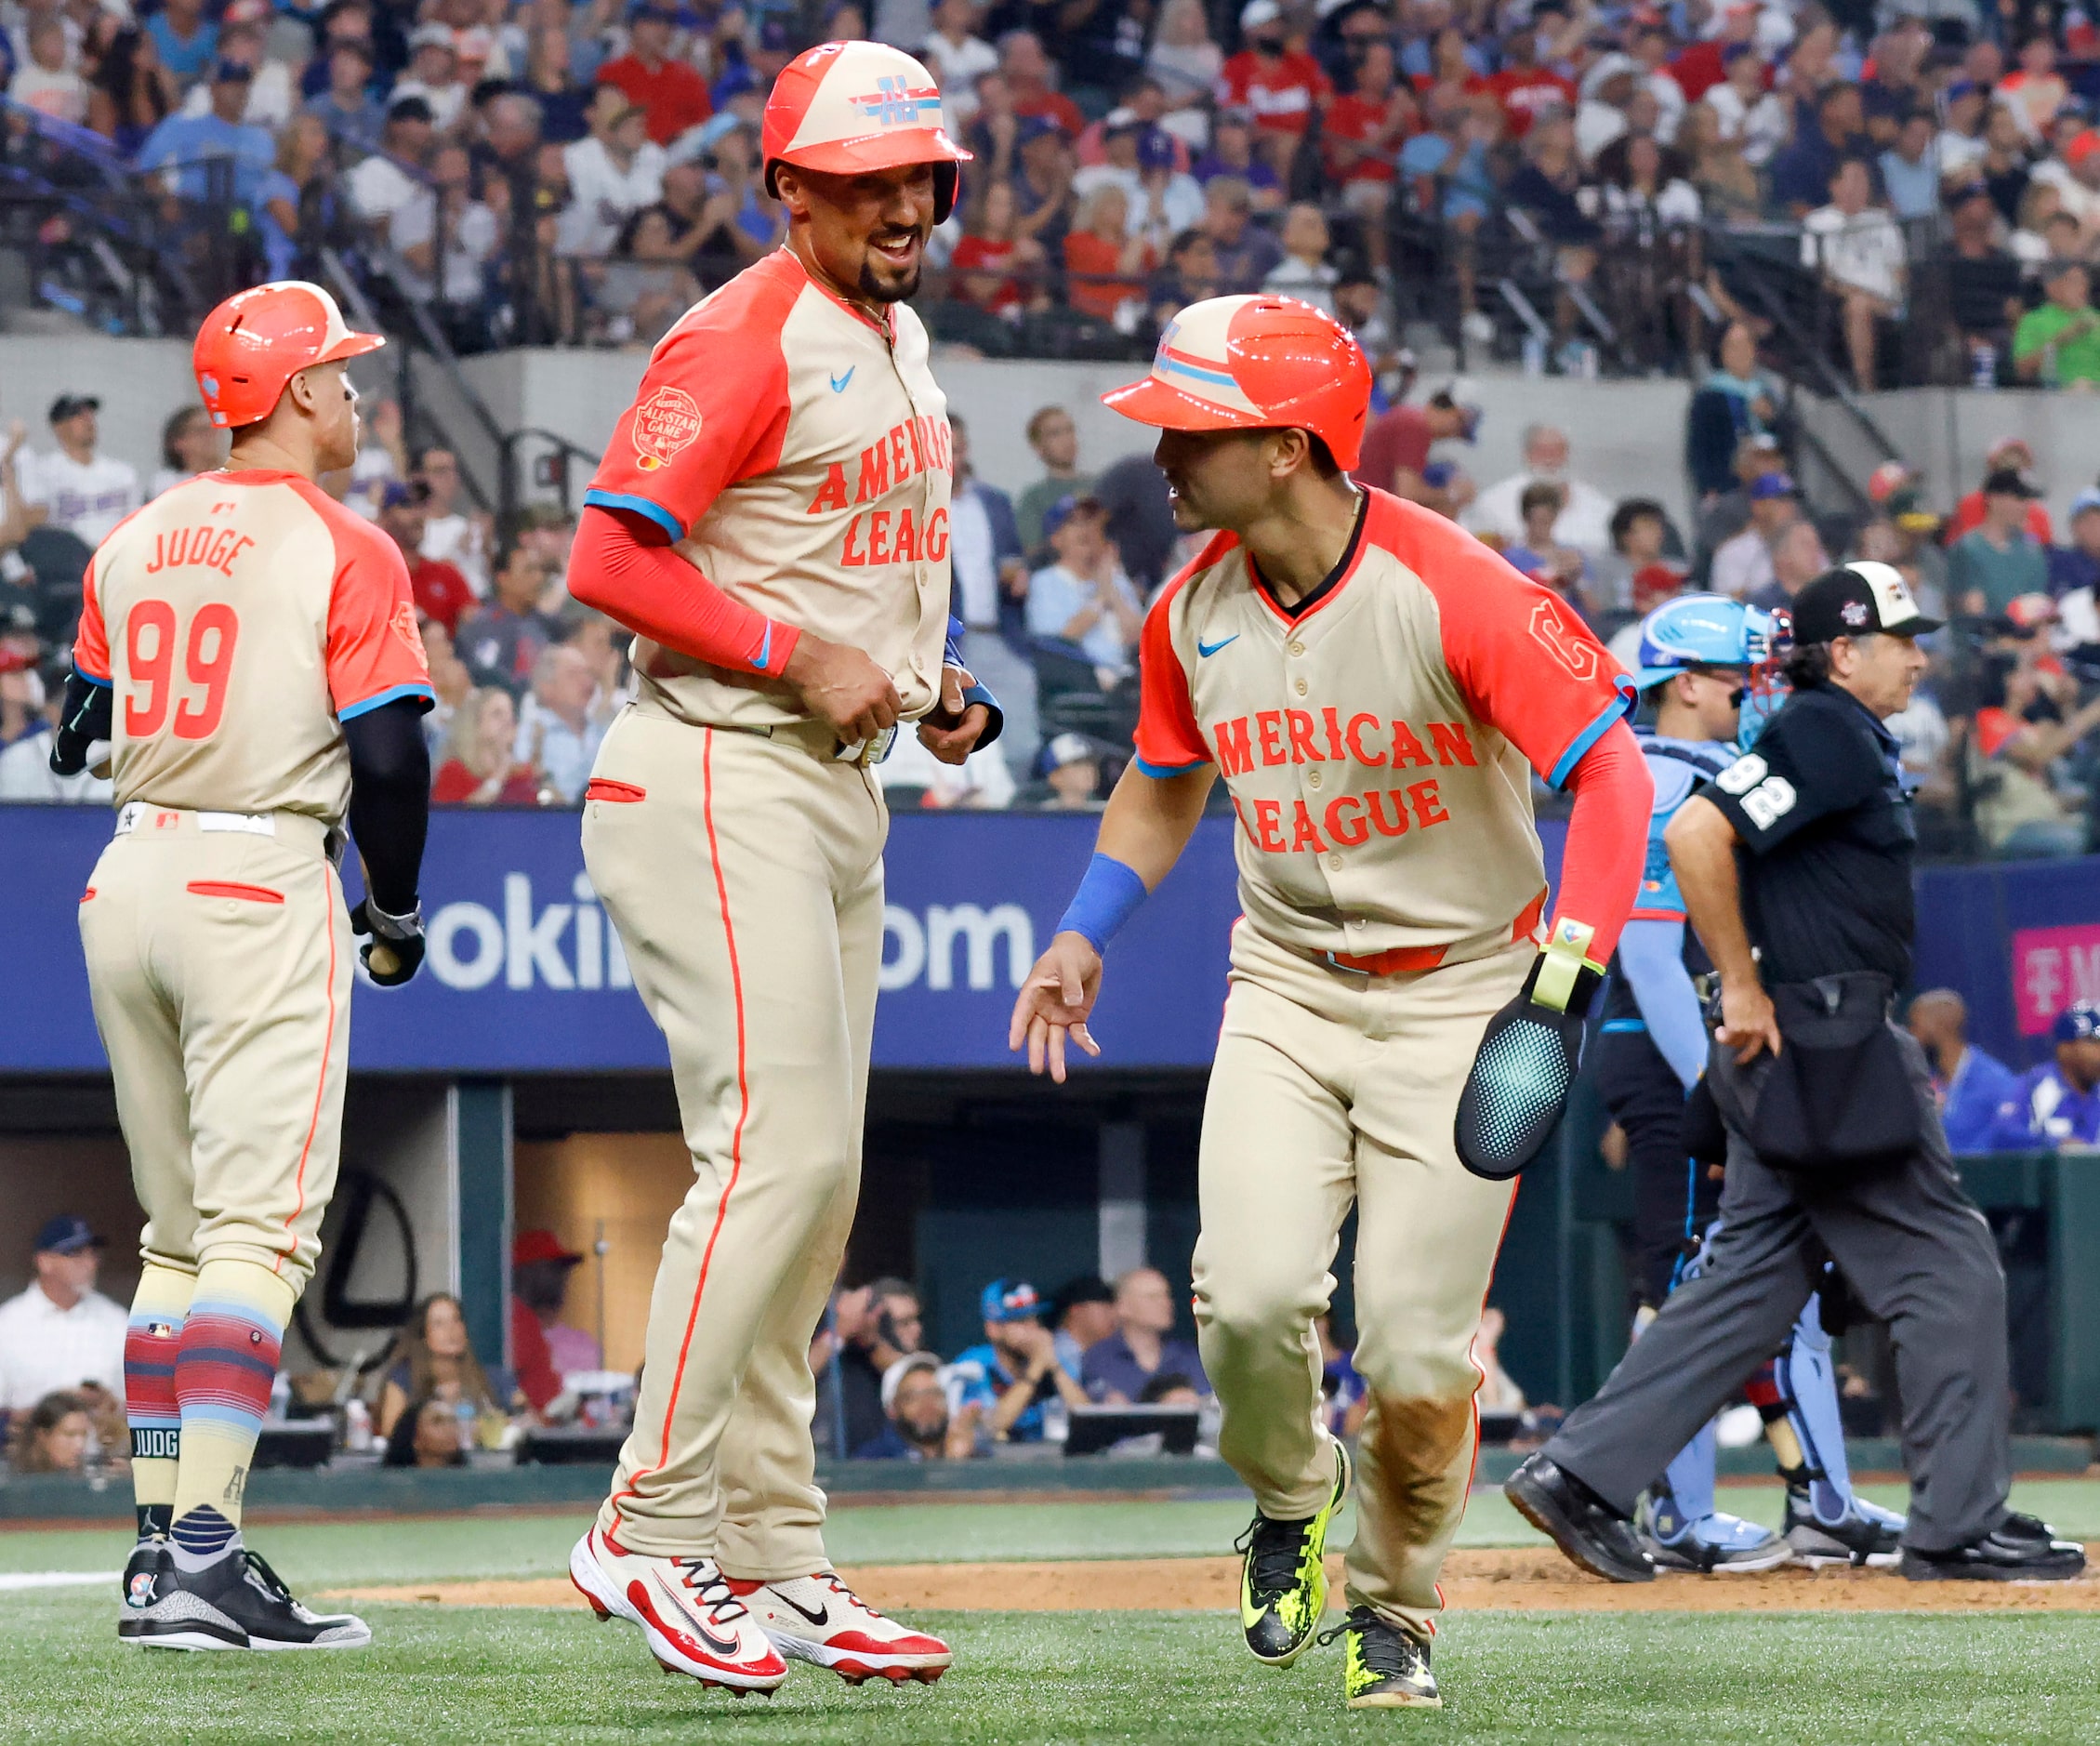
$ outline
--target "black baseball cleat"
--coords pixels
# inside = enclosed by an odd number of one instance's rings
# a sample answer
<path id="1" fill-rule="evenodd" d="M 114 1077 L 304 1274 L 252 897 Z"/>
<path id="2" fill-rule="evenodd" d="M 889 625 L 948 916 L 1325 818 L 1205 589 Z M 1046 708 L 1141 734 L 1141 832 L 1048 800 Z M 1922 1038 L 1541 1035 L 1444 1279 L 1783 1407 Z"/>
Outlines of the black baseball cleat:
<path id="1" fill-rule="evenodd" d="M 1961 1546 L 1932 1554 L 1906 1545 L 1901 1554 L 1900 1574 L 1912 1581 L 2046 1581 L 2069 1580 L 2084 1573 L 2087 1560 L 2081 1545 L 2057 1538 L 2048 1525 L 2030 1515 L 2010 1513 L 1996 1529 Z"/>
<path id="2" fill-rule="evenodd" d="M 197 1571 L 183 1571 L 165 1546 L 157 1565 L 146 1567 L 142 1545 L 126 1572 L 125 1616 L 119 1629 L 122 1641 L 142 1647 L 188 1650 L 249 1649 L 261 1651 L 359 1648 L 371 1643 L 370 1628 L 353 1615 L 316 1615 L 295 1599 L 284 1583 L 258 1554 L 237 1545 L 211 1564 Z"/>
<path id="3" fill-rule="evenodd" d="M 1505 1496 L 1525 1518 L 1552 1538 L 1572 1563 L 1614 1582 L 1644 1582 L 1655 1580 L 1656 1562 L 1641 1546 L 1632 1525 L 1574 1475 L 1561 1469 L 1541 1452 L 1535 1452 L 1504 1482 Z"/>
<path id="4" fill-rule="evenodd" d="M 121 1581 L 122 1607 L 116 1630 L 120 1640 L 131 1640 L 139 1635 L 141 1618 L 152 1604 L 162 1570 L 172 1567 L 172 1558 L 165 1539 L 150 1535 L 137 1542 L 124 1570 Z"/>
<path id="5" fill-rule="evenodd" d="M 1816 1515 L 1809 1485 L 1789 1479 L 1782 1534 L 1796 1562 L 1811 1567 L 1837 1565 L 1887 1568 L 1898 1565 L 1906 1518 L 1855 1496 L 1843 1515 L 1833 1523 Z"/>

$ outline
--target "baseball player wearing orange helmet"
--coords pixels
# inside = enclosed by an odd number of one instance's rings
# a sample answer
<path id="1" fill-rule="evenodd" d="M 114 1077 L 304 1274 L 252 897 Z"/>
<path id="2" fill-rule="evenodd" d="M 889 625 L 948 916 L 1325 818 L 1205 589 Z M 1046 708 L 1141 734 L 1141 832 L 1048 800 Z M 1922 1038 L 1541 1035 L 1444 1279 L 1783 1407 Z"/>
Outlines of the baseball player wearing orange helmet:
<path id="1" fill-rule="evenodd" d="M 945 135 L 935 81 L 914 59 L 878 44 L 849 41 L 810 49 L 779 74 L 763 117 L 764 179 L 790 213 L 788 244 L 692 309 L 657 347 L 588 494 L 571 567 L 572 591 L 634 630 L 640 696 L 611 726 L 588 788 L 583 837 L 588 873 L 621 933 L 641 994 L 666 1035 L 696 1177 L 668 1232 L 654 1288 L 636 1422 L 599 1520 L 571 1554 L 572 1580 L 601 1613 L 636 1623 L 665 1667 L 738 1691 L 776 1688 L 791 1658 L 830 1667 L 850 1681 L 934 1679 L 950 1662 L 947 1646 L 869 1609 L 839 1581 L 823 1546 L 824 1495 L 814 1484 L 809 1345 L 838 1273 L 857 1199 L 867 1067 L 883 933 L 883 794 L 872 770 L 903 721 L 951 764 L 996 734 L 998 713 L 948 650 L 950 431 L 924 328 L 908 308 L 932 227 L 953 206 L 964 152 Z"/>
<path id="2" fill-rule="evenodd" d="M 1149 377 L 1103 396 L 1112 408 L 1162 430 L 1156 450 L 1180 528 L 1221 530 L 1153 603 L 1142 634 L 1139 754 L 1115 790 L 1081 890 L 1016 1000 L 1010 1041 L 1062 1079 L 1067 1042 L 1098 1053 L 1087 1029 L 1108 939 L 1175 863 L 1221 775 L 1233 800 L 1242 910 L 1200 1144 L 1195 1293 L 1202 1358 L 1223 1408 L 1219 1450 L 1253 1490 L 1259 1510 L 1244 1543 L 1242 1631 L 1259 1660 L 1289 1666 L 1311 1641 L 1325 1605 L 1324 1541 L 1353 1479 L 1349 1455 L 1321 1426 L 1321 1355 L 1312 1323 L 1328 1305 L 1338 1231 L 1355 1205 L 1356 1362 L 1372 1394 L 1359 1443 L 1358 1532 L 1349 1554 L 1344 1690 L 1351 1706 L 1438 1705 L 1429 1658 L 1439 1568 L 1460 1519 L 1476 1445 L 1473 1341 L 1519 1170 L 1556 1115 L 1565 1088 L 1512 1079 L 1511 1057 L 1555 1067 L 1633 901 L 1649 791 L 1614 664 L 1562 605 L 1452 523 L 1420 507 L 1353 483 L 1371 379 L 1362 351 L 1328 316 L 1287 298 L 1238 295 L 1192 304 L 1165 329 Z M 1529 797 L 1532 771 L 1577 794 L 1553 920 Z M 1519 1122 L 1503 1107 L 1512 1091 L 1529 1101 Z"/>
<path id="3" fill-rule="evenodd" d="M 352 932 L 373 935 L 363 956 L 374 982 L 405 982 L 423 955 L 417 893 L 429 775 L 419 719 L 433 700 L 405 569 L 393 542 L 317 488 L 316 475 L 352 465 L 358 431 L 347 362 L 384 342 L 348 329 L 331 296 L 316 285 L 288 281 L 241 292 L 207 316 L 194 344 L 194 373 L 212 422 L 232 433 L 229 465 L 174 487 L 117 525 L 91 561 L 53 769 L 68 774 L 108 756 L 119 814 L 78 911 L 94 1011 L 110 1063 L 134 1182 L 148 1219 L 124 1363 L 139 1539 L 125 1571 L 119 1638 L 146 1647 L 273 1649 L 362 1647 L 371 1634 L 353 1616 L 318 1617 L 298 1605 L 240 1536 L 243 1488 L 274 1379 L 284 1328 L 312 1268 L 337 1170 L 348 1052 Z M 367 897 L 347 917 L 337 871 L 347 819 L 364 863 Z"/>

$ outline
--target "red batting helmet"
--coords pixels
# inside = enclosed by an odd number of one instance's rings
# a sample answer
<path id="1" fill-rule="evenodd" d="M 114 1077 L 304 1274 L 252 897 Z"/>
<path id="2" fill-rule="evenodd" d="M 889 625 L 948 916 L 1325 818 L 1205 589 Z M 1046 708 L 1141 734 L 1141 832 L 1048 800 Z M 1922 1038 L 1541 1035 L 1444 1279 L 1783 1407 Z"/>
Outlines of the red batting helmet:
<path id="1" fill-rule="evenodd" d="M 1149 377 L 1102 394 L 1103 403 L 1142 424 L 1183 430 L 1301 427 L 1323 440 L 1340 468 L 1352 470 L 1358 461 L 1372 381 L 1370 367 L 1357 342 L 1337 321 L 1305 302 L 1276 295 L 1237 295 L 1205 299 L 1183 308 L 1161 334 Z"/>
<path id="2" fill-rule="evenodd" d="M 796 58 L 778 75 L 764 111 L 761 145 L 766 190 L 777 198 L 773 168 L 780 162 L 823 173 L 848 174 L 928 162 L 935 166 L 936 222 L 944 221 L 955 205 L 959 184 L 958 165 L 973 156 L 945 134 L 940 93 L 934 76 L 917 60 L 896 48 L 867 40 L 822 44 Z"/>
<path id="3" fill-rule="evenodd" d="M 386 344 L 384 337 L 350 331 L 333 297 L 320 285 L 299 281 L 268 283 L 239 293 L 216 307 L 201 324 L 193 348 L 192 364 L 201 395 L 215 428 L 240 428 L 269 417 L 294 374 L 311 365 L 350 359 Z"/>

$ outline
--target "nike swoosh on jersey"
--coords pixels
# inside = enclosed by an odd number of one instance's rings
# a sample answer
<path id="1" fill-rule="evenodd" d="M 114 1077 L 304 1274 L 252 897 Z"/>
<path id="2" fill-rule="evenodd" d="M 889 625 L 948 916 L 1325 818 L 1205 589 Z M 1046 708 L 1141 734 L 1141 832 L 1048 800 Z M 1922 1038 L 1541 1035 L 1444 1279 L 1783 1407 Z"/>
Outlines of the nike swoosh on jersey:
<path id="1" fill-rule="evenodd" d="M 1239 633 L 1214 643 L 1205 643 L 1199 639 L 1197 645 L 1198 657 L 1208 658 L 1237 640 Z"/>
<path id="2" fill-rule="evenodd" d="M 842 376 L 833 375 L 828 377 L 833 392 L 842 392 L 851 381 L 857 369 L 856 365 L 851 367 Z"/>

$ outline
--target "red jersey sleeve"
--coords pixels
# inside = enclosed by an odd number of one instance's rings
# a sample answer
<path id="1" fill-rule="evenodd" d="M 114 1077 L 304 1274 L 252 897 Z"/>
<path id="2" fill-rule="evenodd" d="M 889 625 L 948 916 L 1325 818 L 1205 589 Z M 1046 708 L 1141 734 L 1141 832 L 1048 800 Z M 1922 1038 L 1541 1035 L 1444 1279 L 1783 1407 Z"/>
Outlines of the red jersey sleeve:
<path id="1" fill-rule="evenodd" d="M 327 615 L 325 665 L 330 695 L 338 720 L 346 721 L 403 697 L 419 698 L 427 708 L 435 701 L 405 563 L 393 538 L 311 486 L 301 484 L 300 495 L 322 513 L 334 537 L 336 562 Z"/>
<path id="2" fill-rule="evenodd" d="M 665 528 L 675 541 L 684 537 L 727 486 L 777 465 L 790 416 L 787 370 L 781 341 L 782 326 L 807 280 L 801 264 L 784 249 L 758 264 L 688 313 L 656 347 L 632 404 L 622 414 L 584 502 L 641 512 Z"/>
<path id="3" fill-rule="evenodd" d="M 108 686 L 112 681 L 112 667 L 105 622 L 99 596 L 95 561 L 91 560 L 82 578 L 83 604 L 73 652 L 73 668 L 90 681 Z"/>
<path id="4" fill-rule="evenodd" d="M 1188 675 L 1172 642 L 1170 615 L 1176 599 L 1191 576 L 1217 562 L 1235 542 L 1230 536 L 1219 536 L 1190 566 L 1170 581 L 1152 605 L 1142 627 L 1140 643 L 1140 713 L 1135 737 L 1138 767 L 1150 777 L 1166 778 L 1182 774 L 1213 760 L 1195 717 Z"/>
<path id="5" fill-rule="evenodd" d="M 1501 731 L 1552 787 L 1560 788 L 1586 752 L 1635 705 L 1630 680 L 1574 613 L 1548 590 L 1525 578 L 1498 554 L 1431 509 L 1388 497 L 1380 504 L 1392 533 L 1382 539 L 1374 521 L 1371 536 L 1394 550 L 1433 593 L 1438 602 L 1446 662 L 1474 716 Z"/>

